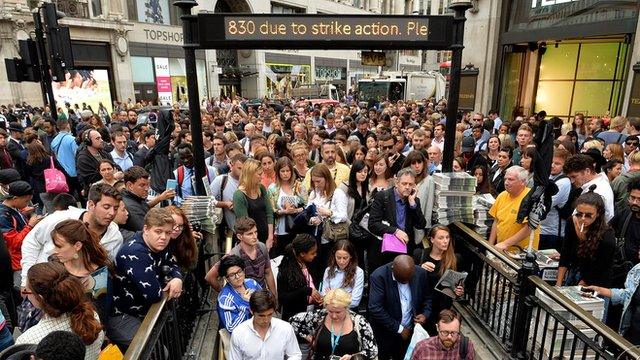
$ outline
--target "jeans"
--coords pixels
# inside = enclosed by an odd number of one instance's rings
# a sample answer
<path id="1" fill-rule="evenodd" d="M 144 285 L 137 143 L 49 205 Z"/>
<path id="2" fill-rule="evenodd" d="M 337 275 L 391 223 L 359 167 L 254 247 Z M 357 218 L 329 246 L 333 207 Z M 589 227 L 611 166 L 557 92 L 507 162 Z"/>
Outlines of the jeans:
<path id="1" fill-rule="evenodd" d="M 1 352 L 5 349 L 13 345 L 14 345 L 14 340 L 12 335 L 8 328 L 9 327 L 5 325 L 0 332 L 0 352 Z"/>

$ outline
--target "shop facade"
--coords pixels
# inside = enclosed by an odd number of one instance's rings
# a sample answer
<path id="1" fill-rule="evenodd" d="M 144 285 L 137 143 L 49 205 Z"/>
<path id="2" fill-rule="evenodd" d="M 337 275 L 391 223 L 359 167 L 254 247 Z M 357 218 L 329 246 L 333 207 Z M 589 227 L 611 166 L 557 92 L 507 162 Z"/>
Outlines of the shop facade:
<path id="1" fill-rule="evenodd" d="M 545 0 L 512 0 L 502 3 L 501 29 L 496 57 L 495 76 L 497 86 L 493 86 L 492 107 L 497 108 L 502 116 L 508 119 L 545 110 L 549 116 L 557 116 L 566 121 L 572 120 L 576 113 L 582 113 L 586 116 L 620 115 L 626 113 L 631 82 L 632 67 L 635 57 L 633 53 L 638 41 L 636 35 L 638 15 L 638 1 L 577 0 L 571 1 Z"/>

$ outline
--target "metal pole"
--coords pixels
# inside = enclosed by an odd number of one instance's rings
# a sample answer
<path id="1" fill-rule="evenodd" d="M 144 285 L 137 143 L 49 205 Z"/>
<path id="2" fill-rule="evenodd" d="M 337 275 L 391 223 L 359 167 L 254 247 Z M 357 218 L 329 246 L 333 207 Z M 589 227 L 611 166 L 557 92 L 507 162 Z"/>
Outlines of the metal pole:
<path id="1" fill-rule="evenodd" d="M 34 21 L 39 65 L 39 69 L 41 76 L 41 87 L 44 105 L 45 106 L 49 105 L 51 109 L 51 115 L 54 120 L 57 120 L 57 110 L 52 87 L 52 82 L 48 60 L 49 58 L 46 48 L 44 37 L 44 31 L 40 11 L 40 7 L 33 12 L 33 17 Z"/>
<path id="2" fill-rule="evenodd" d="M 445 132 L 445 144 L 444 146 L 442 168 L 443 172 L 451 172 L 453 163 L 458 106 L 459 99 L 460 79 L 462 63 L 463 40 L 464 32 L 464 24 L 466 20 L 465 14 L 466 10 L 472 7 L 471 2 L 452 2 L 449 8 L 455 11 L 454 20 L 454 43 L 450 47 L 452 51 L 451 72 L 449 95 L 447 106 L 447 110 Z"/>
<path id="3" fill-rule="evenodd" d="M 199 98 L 196 66 L 195 49 L 198 48 L 198 44 L 194 44 L 194 33 L 196 21 L 191 14 L 191 9 L 197 5 L 197 2 L 193 0 L 177 0 L 173 4 L 181 9 L 181 16 L 183 32 L 186 73 L 190 120 L 190 126 L 192 137 L 192 142 L 194 151 L 195 187 L 196 195 L 205 195 L 206 193 L 202 179 L 207 176 L 204 158 L 204 148 L 202 134 L 202 127 Z"/>
<path id="4" fill-rule="evenodd" d="M 529 327 L 533 305 L 532 301 L 528 299 L 535 294 L 535 285 L 529 280 L 529 276 L 538 274 L 539 270 L 536 262 L 536 258 L 535 254 L 531 252 L 527 252 L 521 268 L 518 272 L 516 285 L 514 283 L 514 292 L 518 300 L 515 311 L 515 319 L 513 319 L 512 332 L 511 336 L 512 341 L 512 345 L 510 353 L 510 359 L 519 360 L 523 360 L 527 358 L 526 350 L 527 346 L 527 342 L 529 335 Z"/>

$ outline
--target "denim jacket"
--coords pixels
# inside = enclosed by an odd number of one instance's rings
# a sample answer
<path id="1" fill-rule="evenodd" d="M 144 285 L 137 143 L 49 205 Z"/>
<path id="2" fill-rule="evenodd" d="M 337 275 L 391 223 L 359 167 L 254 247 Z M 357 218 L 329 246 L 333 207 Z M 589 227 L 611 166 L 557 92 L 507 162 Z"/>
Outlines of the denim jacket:
<path id="1" fill-rule="evenodd" d="M 618 304 L 623 303 L 623 310 L 620 324 L 619 333 L 624 334 L 629 328 L 631 324 L 632 316 L 629 306 L 636 290 L 640 282 L 640 264 L 636 264 L 628 273 L 625 281 L 624 288 L 616 289 L 611 289 L 611 300 L 613 304 Z"/>

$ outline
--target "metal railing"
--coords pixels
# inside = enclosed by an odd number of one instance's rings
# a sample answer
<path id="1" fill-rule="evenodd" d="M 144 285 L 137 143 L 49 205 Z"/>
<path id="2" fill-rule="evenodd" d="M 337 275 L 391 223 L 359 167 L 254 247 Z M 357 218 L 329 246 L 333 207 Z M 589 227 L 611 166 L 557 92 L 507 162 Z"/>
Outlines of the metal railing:
<path id="1" fill-rule="evenodd" d="M 162 300 L 152 305 L 148 311 L 141 325 L 124 356 L 124 360 L 180 360 L 186 358 L 193 358 L 201 349 L 194 349 L 195 345 L 191 343 L 199 317 L 208 313 L 211 309 L 206 308 L 210 290 L 208 285 L 204 285 L 197 280 L 199 276 L 197 270 L 187 274 L 183 280 L 183 293 L 178 299 L 168 300 L 166 293 Z M 214 260 L 211 256 L 210 250 L 203 239 L 200 243 L 198 255 L 198 265 L 205 274 L 212 265 Z M 213 239 L 215 234 L 211 234 L 211 237 L 205 236 L 206 241 Z M 214 248 L 213 254 L 218 254 Z"/>
<path id="2" fill-rule="evenodd" d="M 468 301 L 465 305 L 478 322 L 482 323 L 507 352 L 511 349 L 511 337 L 517 303 L 516 288 L 518 284 L 516 277 L 521 266 L 491 246 L 476 233 L 464 225 L 457 224 L 452 227 L 456 251 L 461 255 L 463 270 L 469 273 L 466 282 L 466 292 Z"/>
<path id="3" fill-rule="evenodd" d="M 470 312 L 477 322 L 490 333 L 510 356 L 511 359 L 575 359 L 636 360 L 640 359 L 640 350 L 602 322 L 579 306 L 553 287 L 538 277 L 533 267 L 515 261 L 488 244 L 486 240 L 463 224 L 457 223 L 450 225 L 456 250 L 462 257 L 461 269 L 468 272 L 466 296 L 468 300 L 460 305 Z"/>
<path id="4" fill-rule="evenodd" d="M 125 360 L 144 360 L 148 359 L 159 360 L 178 360 L 182 359 L 188 348 L 197 315 L 198 304 L 194 304 L 194 299 L 187 290 L 180 298 L 169 300 L 166 292 L 161 300 L 151 306 L 141 325 L 124 356 Z"/>

